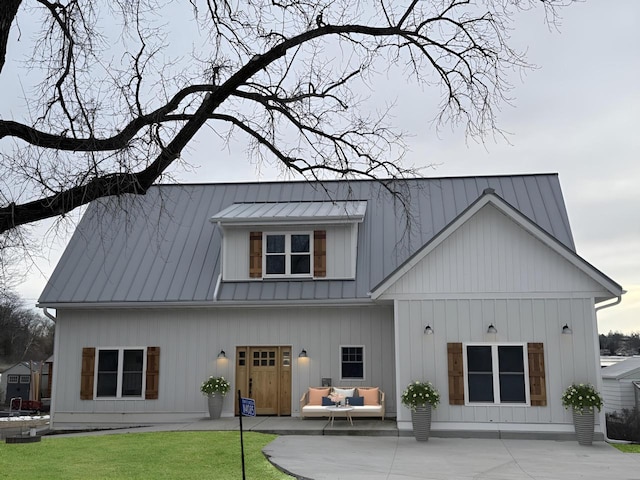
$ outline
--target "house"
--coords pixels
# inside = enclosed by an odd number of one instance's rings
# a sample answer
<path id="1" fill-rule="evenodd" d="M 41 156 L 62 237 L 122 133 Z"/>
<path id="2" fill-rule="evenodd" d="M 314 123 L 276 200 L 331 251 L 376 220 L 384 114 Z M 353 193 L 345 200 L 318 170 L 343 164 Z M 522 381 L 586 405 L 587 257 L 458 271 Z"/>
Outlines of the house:
<path id="1" fill-rule="evenodd" d="M 258 415 L 299 415 L 298 398 L 311 386 L 377 386 L 386 393 L 386 417 L 396 417 L 400 430 L 411 430 L 410 411 L 399 403 L 400 393 L 411 380 L 431 380 L 442 394 L 442 403 L 434 413 L 433 431 L 456 435 L 530 434 L 563 435 L 573 432 L 572 417 L 561 405 L 561 393 L 571 382 L 601 383 L 595 307 L 617 303 L 624 290 L 576 253 L 558 177 L 551 174 L 371 181 L 285 182 L 155 186 L 143 196 L 104 199 L 90 205 L 40 298 L 38 306 L 56 311 L 52 420 L 54 429 L 183 421 L 205 416 L 206 402 L 198 387 L 208 375 L 223 375 L 231 381 L 233 390 L 255 399 Z M 222 415 L 237 413 L 234 394 L 226 397 Z"/>
<path id="2" fill-rule="evenodd" d="M 12 398 L 21 398 L 24 400 L 29 400 L 31 380 L 31 371 L 28 362 L 18 362 L 5 370 L 2 375 L 0 382 L 0 392 L 3 392 L 2 403 L 8 405 Z"/>
<path id="3" fill-rule="evenodd" d="M 51 374 L 53 357 L 52 356 L 44 362 L 30 361 L 18 362 L 7 369 L 0 378 L 0 392 L 4 392 L 0 398 L 0 403 L 8 405 L 12 398 L 20 398 L 24 401 L 29 400 L 39 400 L 44 397 L 49 397 L 51 393 L 51 384 L 52 376 Z"/>
<path id="4" fill-rule="evenodd" d="M 604 409 L 606 413 L 620 412 L 624 409 L 640 408 L 640 356 L 634 356 L 602 369 L 602 392 L 604 403 Z"/>

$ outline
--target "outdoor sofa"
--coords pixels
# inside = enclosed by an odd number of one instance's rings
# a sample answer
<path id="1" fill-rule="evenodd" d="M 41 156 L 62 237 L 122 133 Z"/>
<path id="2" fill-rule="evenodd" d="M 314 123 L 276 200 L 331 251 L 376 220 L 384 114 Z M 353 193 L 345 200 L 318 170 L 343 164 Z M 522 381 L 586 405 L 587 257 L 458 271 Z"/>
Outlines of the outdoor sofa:
<path id="1" fill-rule="evenodd" d="M 330 412 L 326 407 L 336 404 L 328 397 L 333 394 L 341 395 L 341 405 L 349 404 L 353 409 L 350 413 L 350 417 L 379 417 L 384 421 L 385 411 L 385 394 L 377 387 L 310 387 L 302 396 L 300 400 L 300 417 L 330 417 Z"/>

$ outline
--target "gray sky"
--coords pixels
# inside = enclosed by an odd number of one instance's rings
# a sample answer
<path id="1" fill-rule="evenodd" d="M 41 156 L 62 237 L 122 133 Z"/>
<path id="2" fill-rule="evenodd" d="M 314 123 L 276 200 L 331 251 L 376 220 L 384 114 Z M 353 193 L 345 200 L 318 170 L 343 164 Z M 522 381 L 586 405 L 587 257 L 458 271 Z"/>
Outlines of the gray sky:
<path id="1" fill-rule="evenodd" d="M 511 134 L 508 141 L 488 139 L 485 145 L 465 140 L 463 131 L 446 129 L 438 133 L 424 120 L 433 114 L 415 109 L 416 101 L 434 97 L 434 92 L 405 85 L 394 78 L 381 78 L 374 86 L 376 95 L 396 100 L 395 123 L 413 134 L 405 162 L 419 166 L 435 165 L 422 173 L 429 176 L 449 176 L 549 172 L 559 173 L 578 254 L 619 283 L 628 291 L 620 305 L 600 312 L 598 321 L 601 334 L 610 330 L 627 332 L 640 331 L 640 160 L 640 0 L 600 1 L 592 0 L 563 9 L 560 31 L 551 30 L 544 24 L 542 12 L 527 12 L 520 15 L 513 34 L 514 46 L 528 50 L 528 60 L 539 67 L 522 78 L 514 76 L 513 107 L 505 106 L 500 114 L 500 126 Z M 190 182 L 245 181 L 283 179 L 272 165 L 262 165 L 259 171 L 248 158 L 241 139 L 226 149 L 205 128 L 182 158 L 196 168 L 190 172 L 179 171 L 176 180 Z M 33 303 L 37 299 L 57 261 L 68 237 L 58 241 L 28 278 L 18 292 Z"/>

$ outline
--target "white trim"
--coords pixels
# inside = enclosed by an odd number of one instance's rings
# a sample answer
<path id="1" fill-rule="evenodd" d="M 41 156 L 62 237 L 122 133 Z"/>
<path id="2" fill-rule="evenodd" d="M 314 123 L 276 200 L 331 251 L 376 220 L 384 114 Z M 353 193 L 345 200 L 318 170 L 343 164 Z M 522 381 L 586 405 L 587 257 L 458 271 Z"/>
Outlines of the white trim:
<path id="1" fill-rule="evenodd" d="M 600 295 L 604 292 L 552 291 L 554 292 L 480 292 L 440 293 L 416 293 L 382 294 L 375 299 L 376 301 L 389 300 L 475 300 L 500 299 L 587 299 L 591 300 L 595 296 Z"/>
<path id="2" fill-rule="evenodd" d="M 498 196 L 492 193 L 487 193 L 482 196 L 465 211 L 439 232 L 424 246 L 403 264 L 373 289 L 370 293 L 372 299 L 377 299 L 396 282 L 414 267 L 485 206 L 490 204 L 536 238 L 599 284 L 614 296 L 620 296 L 624 291 L 615 282 L 594 267 L 576 253 L 568 248 Z"/>
<path id="3" fill-rule="evenodd" d="M 375 306 L 379 304 L 368 298 L 357 298 L 355 299 L 333 299 L 311 300 L 287 300 L 269 301 L 261 300 L 241 301 L 227 300 L 214 302 L 213 300 L 201 301 L 189 301 L 157 302 L 153 301 L 119 302 L 62 303 L 54 304 L 47 304 L 48 308 L 65 309 L 73 309 L 86 310 L 95 308 L 108 309 L 140 309 L 183 308 L 241 308 L 245 307 L 260 308 L 265 308 L 299 306 L 325 306 L 329 307 L 356 306 Z M 313 280 L 316 281 L 326 281 L 325 279 Z M 36 305 L 41 309 L 44 305 Z M 237 283 L 244 283 L 244 281 L 236 282 Z"/>
<path id="4" fill-rule="evenodd" d="M 104 400 L 145 400 L 146 386 L 147 347 L 139 346 L 109 347 L 95 347 L 94 370 L 94 379 L 93 400 L 101 401 Z M 141 396 L 123 396 L 122 391 L 124 355 L 124 350 L 131 351 L 141 350 L 143 354 L 142 374 L 141 383 Z M 99 369 L 98 371 L 100 351 L 114 350 L 118 352 L 117 380 L 116 387 L 116 396 L 97 396 Z"/>
<path id="5" fill-rule="evenodd" d="M 339 347 L 339 361 L 340 381 L 362 381 L 366 380 L 366 352 L 365 345 L 353 345 L 349 344 L 345 345 L 341 344 Z M 343 366 L 342 356 L 342 352 L 343 348 L 362 348 L 362 378 L 344 377 L 343 375 L 342 364 Z"/>
<path id="6" fill-rule="evenodd" d="M 497 406 L 504 407 L 531 407 L 530 398 L 529 370 L 528 365 L 528 346 L 526 342 L 463 342 L 463 369 L 465 406 L 476 407 L 488 406 L 493 407 Z M 523 371 L 525 398 L 525 403 L 509 403 L 500 401 L 500 394 L 498 348 L 502 346 L 517 346 L 522 347 L 523 361 Z M 471 402 L 469 396 L 467 346 L 478 346 L 491 347 L 492 361 L 492 374 L 494 402 Z"/>
<path id="7" fill-rule="evenodd" d="M 18 374 L 10 374 L 8 375 L 7 376 L 7 384 L 18 384 L 19 382 L 20 375 Z M 14 379 L 14 381 L 11 380 Z"/>

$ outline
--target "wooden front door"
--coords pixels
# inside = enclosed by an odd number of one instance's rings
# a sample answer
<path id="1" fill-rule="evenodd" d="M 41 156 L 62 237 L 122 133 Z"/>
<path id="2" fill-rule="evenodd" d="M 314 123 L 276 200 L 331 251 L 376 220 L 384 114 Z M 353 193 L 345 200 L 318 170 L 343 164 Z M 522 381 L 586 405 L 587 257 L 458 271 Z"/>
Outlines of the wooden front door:
<path id="1" fill-rule="evenodd" d="M 236 384 L 244 397 L 254 398 L 256 405 L 256 414 L 261 415 L 291 415 L 291 346 L 248 346 L 236 348 Z M 236 397 L 236 414 L 238 414 L 238 406 Z"/>

